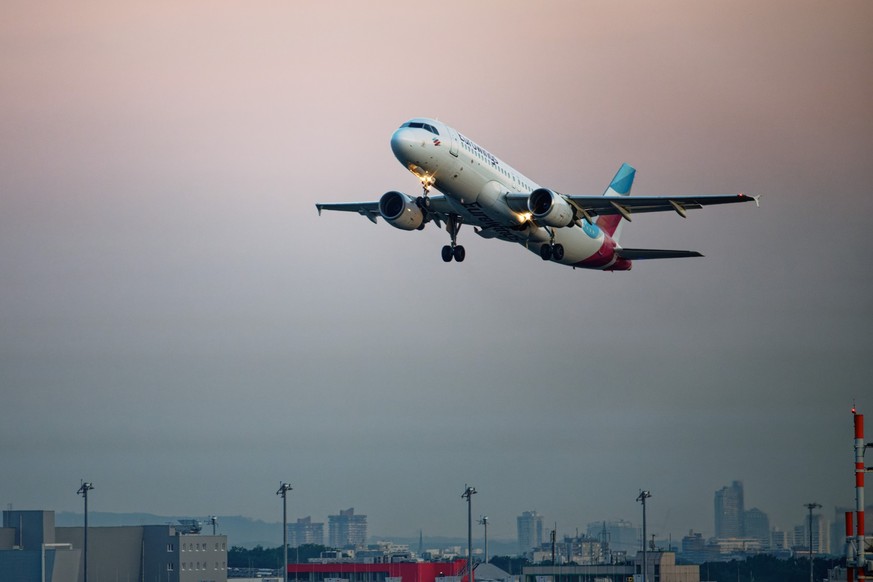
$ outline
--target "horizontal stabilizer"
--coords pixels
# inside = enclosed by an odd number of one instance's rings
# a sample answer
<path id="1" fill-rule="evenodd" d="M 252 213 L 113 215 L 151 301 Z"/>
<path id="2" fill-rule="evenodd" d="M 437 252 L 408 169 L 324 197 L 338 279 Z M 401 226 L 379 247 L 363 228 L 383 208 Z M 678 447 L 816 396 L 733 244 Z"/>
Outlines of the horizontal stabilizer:
<path id="1" fill-rule="evenodd" d="M 624 248 L 618 251 L 618 256 L 624 259 L 633 260 L 660 259 L 685 258 L 688 257 L 702 257 L 703 255 L 697 251 L 677 250 L 649 249 L 634 249 Z"/>

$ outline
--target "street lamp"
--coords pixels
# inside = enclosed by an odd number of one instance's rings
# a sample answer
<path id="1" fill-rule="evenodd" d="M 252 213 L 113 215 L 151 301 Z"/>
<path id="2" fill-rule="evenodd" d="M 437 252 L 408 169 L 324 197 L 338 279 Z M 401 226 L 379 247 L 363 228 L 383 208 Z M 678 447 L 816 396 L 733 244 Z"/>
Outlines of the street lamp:
<path id="1" fill-rule="evenodd" d="M 83 542 L 84 550 L 83 581 L 88 582 L 88 492 L 94 489 L 93 484 L 82 480 L 80 487 L 76 493 L 84 497 L 84 538 Z"/>
<path id="2" fill-rule="evenodd" d="M 647 563 L 646 540 L 646 499 L 651 498 L 652 494 L 648 491 L 641 490 L 636 500 L 642 503 L 643 513 L 643 528 L 642 537 L 643 553 L 642 576 L 642 582 L 646 582 Z"/>
<path id="3" fill-rule="evenodd" d="M 478 523 L 484 526 L 484 557 L 485 563 L 488 563 L 488 539 L 487 535 L 488 523 L 488 515 L 483 515 L 478 522 Z"/>
<path id="4" fill-rule="evenodd" d="M 468 509 L 468 555 L 469 577 L 469 582 L 474 582 L 472 547 L 472 518 L 471 503 L 472 495 L 478 493 L 474 487 L 465 485 L 465 490 L 461 497 L 467 499 Z"/>
<path id="5" fill-rule="evenodd" d="M 280 482 L 280 486 L 276 493 L 278 495 L 282 497 L 283 505 L 283 543 L 284 565 L 284 569 L 282 577 L 283 580 L 287 580 L 288 570 L 287 541 L 287 499 L 286 495 L 288 491 L 292 490 L 292 488 L 288 483 Z"/>
<path id="6" fill-rule="evenodd" d="M 809 514 L 809 578 L 810 582 L 814 582 L 813 571 L 813 541 L 812 526 L 813 510 L 822 507 L 820 504 L 813 502 L 804 505 L 808 508 Z M 819 530 L 819 540 L 821 540 L 822 532 Z"/>

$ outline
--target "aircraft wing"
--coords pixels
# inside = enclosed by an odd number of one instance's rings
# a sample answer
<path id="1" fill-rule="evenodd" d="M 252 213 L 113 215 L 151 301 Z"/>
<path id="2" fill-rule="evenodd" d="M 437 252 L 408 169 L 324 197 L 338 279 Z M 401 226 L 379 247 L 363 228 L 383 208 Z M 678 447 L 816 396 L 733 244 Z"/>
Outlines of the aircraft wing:
<path id="1" fill-rule="evenodd" d="M 649 249 L 636 249 L 624 248 L 617 251 L 618 256 L 625 259 L 634 260 L 659 259 L 685 258 L 690 257 L 702 257 L 703 255 L 697 251 L 677 250 Z"/>
<path id="2" fill-rule="evenodd" d="M 370 201 L 368 202 L 332 203 L 316 203 L 316 207 L 320 216 L 322 210 L 350 212 L 354 212 L 366 217 L 375 224 L 381 215 L 379 209 L 379 201 Z M 430 204 L 428 211 L 429 216 L 437 220 L 447 221 L 449 213 L 453 212 L 448 203 L 444 195 L 429 195 Z"/>
<path id="3" fill-rule="evenodd" d="M 632 213 L 639 213 L 673 211 L 684 217 L 686 209 L 694 209 L 709 205 L 727 204 L 753 201 L 758 203 L 758 196 L 749 196 L 741 194 L 715 195 L 651 196 L 604 196 L 564 195 L 565 199 L 578 209 L 584 215 L 611 215 L 620 214 L 630 222 Z"/>
<path id="4" fill-rule="evenodd" d="M 317 203 L 316 206 L 319 216 L 323 210 L 351 212 L 355 212 L 360 214 L 375 223 L 380 214 L 378 209 L 379 201 L 373 201 L 371 202 L 332 203 Z"/>

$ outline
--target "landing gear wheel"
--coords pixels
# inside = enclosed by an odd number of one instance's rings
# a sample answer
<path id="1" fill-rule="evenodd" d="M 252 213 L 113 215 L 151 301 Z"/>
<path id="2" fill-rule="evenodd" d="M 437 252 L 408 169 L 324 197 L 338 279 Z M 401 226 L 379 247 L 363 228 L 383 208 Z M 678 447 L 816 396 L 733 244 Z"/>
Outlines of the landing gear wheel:
<path id="1" fill-rule="evenodd" d="M 447 245 L 442 248 L 442 257 L 445 262 L 449 262 L 453 259 L 458 262 L 462 262 L 465 258 L 465 250 L 463 246 L 457 245 L 457 235 L 462 222 L 462 218 L 455 214 L 449 214 L 446 218 L 446 229 L 451 238 L 451 244 Z"/>
<path id="2" fill-rule="evenodd" d="M 544 261 L 549 261 L 552 257 L 552 249 L 550 245 L 542 245 L 540 249 L 540 253 L 541 257 Z"/>
<path id="3" fill-rule="evenodd" d="M 564 247 L 560 244 L 555 244 L 552 249 L 551 253 L 554 260 L 559 261 L 563 259 L 564 255 Z"/>
<path id="4" fill-rule="evenodd" d="M 442 247 L 441 253 L 443 261 L 446 262 L 451 262 L 454 254 L 452 247 L 448 245 Z"/>
<path id="5" fill-rule="evenodd" d="M 429 209 L 431 205 L 431 201 L 429 197 L 426 195 L 422 197 L 422 202 L 421 204 L 424 209 Z"/>

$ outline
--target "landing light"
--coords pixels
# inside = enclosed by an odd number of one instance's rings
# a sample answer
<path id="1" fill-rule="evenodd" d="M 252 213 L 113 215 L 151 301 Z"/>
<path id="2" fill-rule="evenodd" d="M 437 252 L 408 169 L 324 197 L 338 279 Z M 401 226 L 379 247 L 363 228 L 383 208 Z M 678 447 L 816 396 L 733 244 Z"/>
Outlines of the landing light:
<path id="1" fill-rule="evenodd" d="M 520 223 L 524 223 L 528 221 L 532 218 L 532 214 L 529 212 L 525 213 L 521 213 L 517 214 L 517 217 Z"/>

